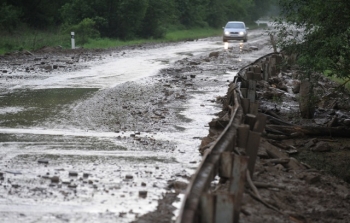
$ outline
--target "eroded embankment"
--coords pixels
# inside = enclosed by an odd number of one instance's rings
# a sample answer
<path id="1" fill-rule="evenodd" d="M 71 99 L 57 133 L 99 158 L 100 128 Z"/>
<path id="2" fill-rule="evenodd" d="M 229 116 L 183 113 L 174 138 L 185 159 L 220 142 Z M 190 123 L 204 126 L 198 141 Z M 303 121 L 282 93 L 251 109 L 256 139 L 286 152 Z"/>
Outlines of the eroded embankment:
<path id="1" fill-rule="evenodd" d="M 250 76 L 257 81 L 256 94 L 259 105 L 259 112 L 264 114 L 267 119 L 267 124 L 261 138 L 254 172 L 252 176 L 254 181 L 249 185 L 252 190 L 246 189 L 243 195 L 240 217 L 240 222 L 259 222 L 263 221 L 272 222 L 348 222 L 350 217 L 347 211 L 350 206 L 350 200 L 349 185 L 342 180 L 326 173 L 324 167 L 333 166 L 333 173 L 340 175 L 345 172 L 343 168 L 336 170 L 335 168 L 343 157 L 339 156 L 334 162 L 329 162 L 336 154 L 341 155 L 348 154 L 349 142 L 348 138 L 349 126 L 349 116 L 347 104 L 341 101 L 345 98 L 349 98 L 348 94 L 343 93 L 339 94 L 335 93 L 331 96 L 334 103 L 326 103 L 330 96 L 326 91 L 318 95 L 320 99 L 317 104 L 315 117 L 311 119 L 303 119 L 298 112 L 300 100 L 300 88 L 306 87 L 297 78 L 299 73 L 287 67 L 271 69 L 271 63 L 275 65 L 278 61 L 282 62 L 284 58 L 278 55 L 278 57 L 269 57 L 256 62 L 243 72 L 243 80 Z M 228 93 L 221 117 L 212 121 L 210 125 L 209 135 L 203 140 L 201 149 L 203 153 L 210 152 L 221 139 L 217 139 L 220 133 L 228 123 L 230 110 L 228 101 L 230 97 Z M 185 216 L 200 215 L 210 216 L 211 208 L 206 211 L 196 211 L 192 198 L 192 190 L 188 190 L 188 201 L 184 206 Z M 232 184 L 222 178 L 220 183 L 214 183 L 208 193 L 218 196 L 224 191 L 228 190 Z M 315 91 L 328 87 L 336 86 L 327 79 L 314 75 L 318 77 Z M 304 163 L 292 158 L 296 154 L 305 159 L 305 154 L 317 163 Z M 205 200 L 206 207 L 210 207 L 210 197 L 206 194 L 206 199 L 200 198 L 200 205 Z M 247 86 L 247 90 L 241 89 L 246 98 L 251 96 L 249 92 L 251 88 Z M 240 153 L 249 155 L 249 151 L 242 150 L 237 148 Z M 318 168 L 321 162 L 324 168 Z M 346 179 L 346 172 L 342 178 Z M 245 106 L 243 101 L 243 111 Z M 218 209 L 214 212 L 218 214 Z"/>

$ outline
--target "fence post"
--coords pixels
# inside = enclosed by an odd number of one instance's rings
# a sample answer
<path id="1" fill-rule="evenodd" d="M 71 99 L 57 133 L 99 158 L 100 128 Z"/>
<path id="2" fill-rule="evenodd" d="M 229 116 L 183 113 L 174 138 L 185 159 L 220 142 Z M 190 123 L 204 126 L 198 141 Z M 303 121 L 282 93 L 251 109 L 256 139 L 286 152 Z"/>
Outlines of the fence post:
<path id="1" fill-rule="evenodd" d="M 75 33 L 73 32 L 71 32 L 71 45 L 72 49 L 75 49 Z"/>

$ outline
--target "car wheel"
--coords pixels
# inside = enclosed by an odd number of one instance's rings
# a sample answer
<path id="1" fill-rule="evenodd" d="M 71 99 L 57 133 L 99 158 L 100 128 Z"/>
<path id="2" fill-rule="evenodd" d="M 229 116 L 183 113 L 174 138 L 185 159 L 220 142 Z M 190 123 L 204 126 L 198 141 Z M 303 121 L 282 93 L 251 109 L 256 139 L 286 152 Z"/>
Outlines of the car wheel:
<path id="1" fill-rule="evenodd" d="M 243 42 L 247 42 L 247 39 L 244 39 Z"/>
<path id="2" fill-rule="evenodd" d="M 228 42 L 228 40 L 224 38 L 223 37 L 223 42 Z"/>

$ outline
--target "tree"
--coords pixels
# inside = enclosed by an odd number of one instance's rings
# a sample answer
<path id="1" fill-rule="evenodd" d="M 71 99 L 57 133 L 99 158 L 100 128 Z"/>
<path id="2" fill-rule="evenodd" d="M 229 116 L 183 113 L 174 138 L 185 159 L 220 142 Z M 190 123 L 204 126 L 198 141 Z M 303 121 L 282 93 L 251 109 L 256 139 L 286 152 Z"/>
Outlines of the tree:
<path id="1" fill-rule="evenodd" d="M 181 24 L 187 28 L 194 27 L 203 27 L 207 26 L 207 22 L 205 21 L 207 13 L 207 8 L 209 0 L 175 0 L 177 12 L 176 11 L 179 20 Z"/>
<path id="2" fill-rule="evenodd" d="M 226 10 L 226 4 L 227 2 L 220 0 L 210 0 L 210 1 L 207 8 L 207 19 L 209 26 L 216 28 L 224 26 L 224 24 L 226 24 L 228 20 L 225 12 Z"/>
<path id="3" fill-rule="evenodd" d="M 10 32 L 13 30 L 21 23 L 20 18 L 21 13 L 20 10 L 11 5 L 7 5 L 6 3 L 2 3 L 0 10 L 0 28 Z"/>
<path id="4" fill-rule="evenodd" d="M 175 6 L 173 0 L 149 0 L 149 5 L 147 8 L 147 10 L 141 26 L 139 32 L 138 31 L 139 36 L 146 38 L 152 37 L 153 38 L 159 38 L 163 37 L 166 33 L 166 29 L 169 23 L 170 25 L 174 19 Z"/>
<path id="5" fill-rule="evenodd" d="M 67 31 L 65 32 L 70 33 L 70 31 L 72 31 L 76 32 L 78 37 L 77 39 L 77 43 L 82 44 L 86 44 L 90 38 L 91 39 L 97 38 L 101 35 L 100 34 L 95 28 L 95 24 L 97 24 L 92 19 L 86 18 L 79 23 L 79 24 L 68 27 L 70 28 L 65 30 Z"/>
<path id="6" fill-rule="evenodd" d="M 137 32 L 140 28 L 148 7 L 148 0 L 125 0 L 120 2 L 119 6 L 116 11 L 117 15 L 118 23 L 118 36 L 122 38 L 123 39 L 130 39 L 135 37 Z"/>
<path id="7" fill-rule="evenodd" d="M 278 42 L 279 47 L 284 51 L 291 54 L 293 53 L 298 55 L 297 64 L 309 73 L 316 72 L 325 73 L 329 75 L 334 75 L 341 78 L 350 78 L 350 1 L 346 0 L 338 0 L 334 1 L 326 0 L 279 0 L 282 17 L 276 21 L 277 25 L 279 41 Z"/>
<path id="8" fill-rule="evenodd" d="M 51 26 L 59 25 L 61 23 L 60 16 L 58 9 L 67 2 L 70 0 L 57 0 L 53 1 L 33 0 L 30 1 L 26 0 L 1 0 L 9 6 L 13 7 L 17 11 L 21 12 L 20 17 L 21 22 L 31 27 L 43 29 L 47 28 Z"/>
<path id="9" fill-rule="evenodd" d="M 86 18 L 90 18 L 94 20 L 102 36 L 107 37 L 115 37 L 123 39 L 129 39 L 134 38 L 139 30 L 146 13 L 148 6 L 148 0 L 74 0 L 64 5 L 61 9 L 61 13 L 65 23 L 72 25 L 79 23 Z"/>

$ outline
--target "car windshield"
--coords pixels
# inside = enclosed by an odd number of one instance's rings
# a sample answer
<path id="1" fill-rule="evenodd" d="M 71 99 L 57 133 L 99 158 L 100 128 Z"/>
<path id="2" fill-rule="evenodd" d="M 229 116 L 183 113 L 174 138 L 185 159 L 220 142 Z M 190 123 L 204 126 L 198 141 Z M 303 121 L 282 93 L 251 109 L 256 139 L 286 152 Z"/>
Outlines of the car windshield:
<path id="1" fill-rule="evenodd" d="M 244 28 L 244 24 L 242 23 L 228 23 L 226 26 L 226 28 Z"/>

